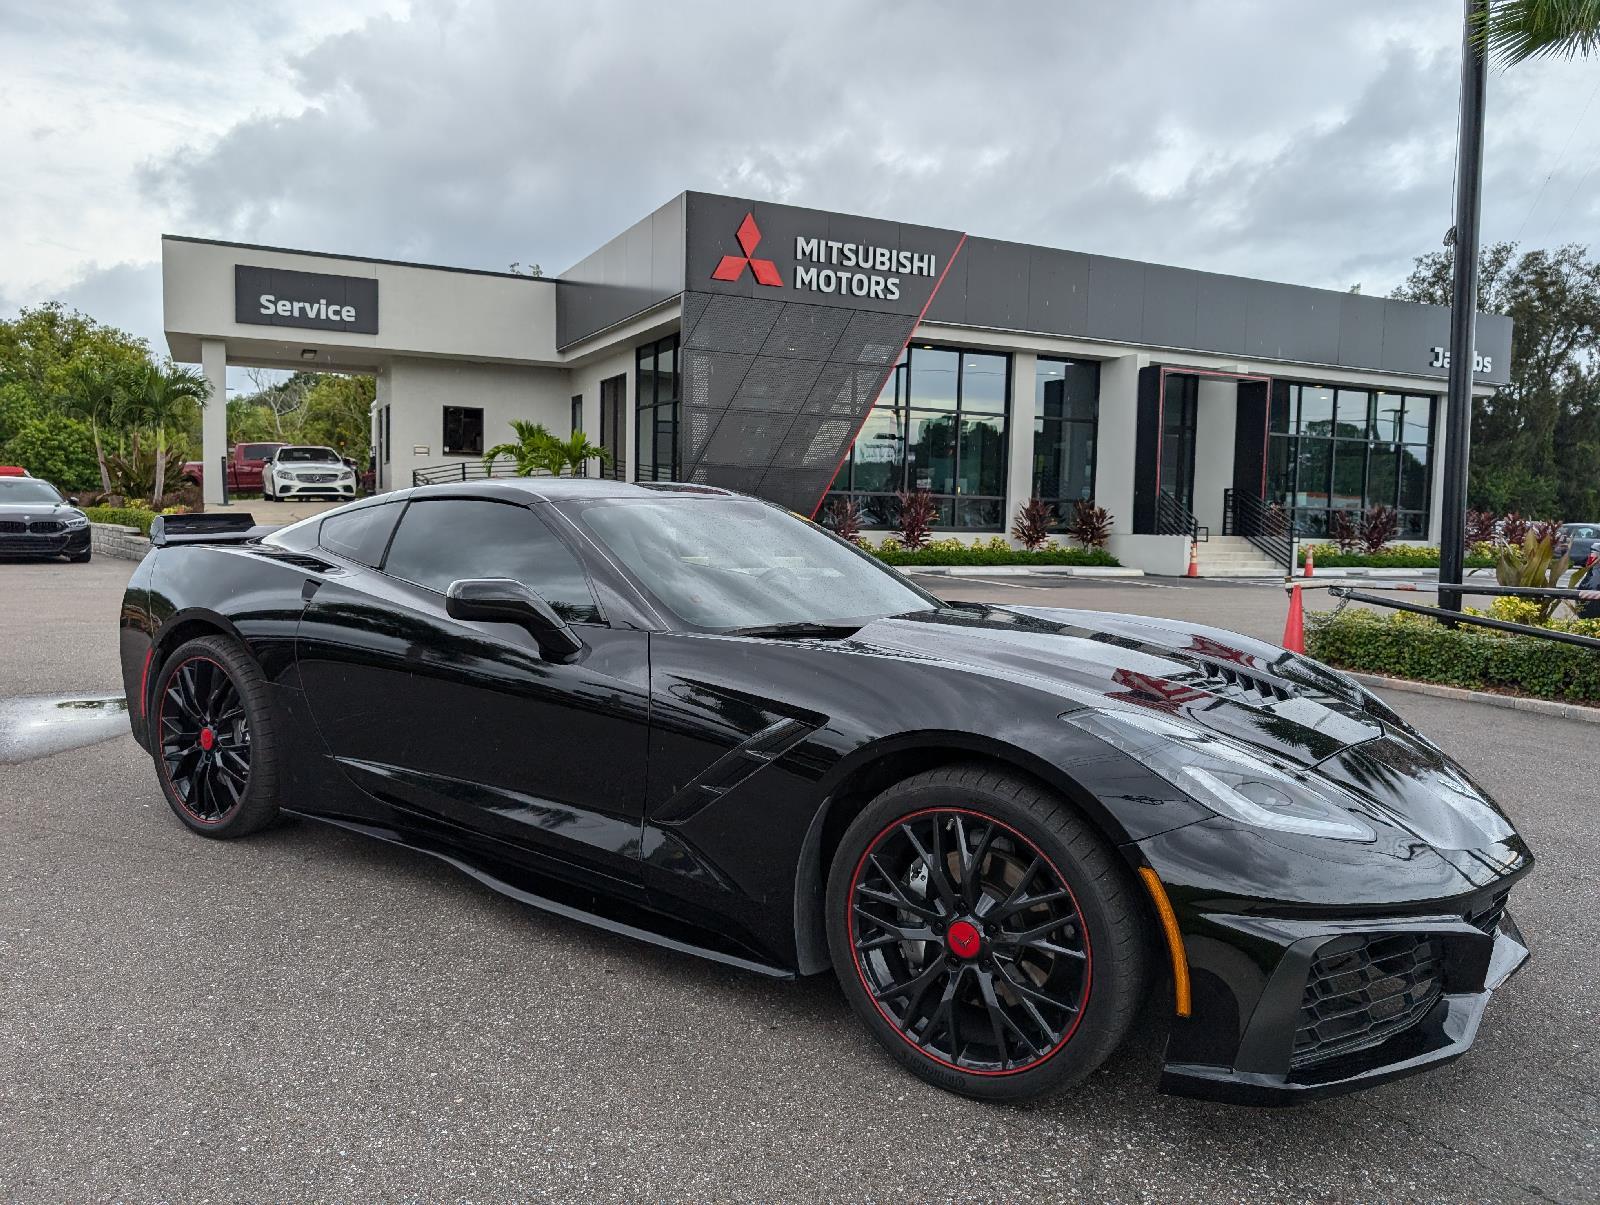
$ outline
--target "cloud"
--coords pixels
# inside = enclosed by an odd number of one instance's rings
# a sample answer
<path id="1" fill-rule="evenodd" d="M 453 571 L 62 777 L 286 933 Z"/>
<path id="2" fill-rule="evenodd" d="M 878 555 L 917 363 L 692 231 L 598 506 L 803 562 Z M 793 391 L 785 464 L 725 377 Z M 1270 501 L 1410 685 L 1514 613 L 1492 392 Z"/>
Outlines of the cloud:
<path id="1" fill-rule="evenodd" d="M 152 257 L 159 230 L 479 267 L 535 262 L 557 272 L 677 192 L 691 187 L 944 225 L 986 235 L 1314 284 L 1385 291 L 1450 225 L 1458 59 L 1457 9 L 1369 0 L 1318 6 L 1251 0 L 1125 4 L 1014 3 L 998 10 L 947 0 L 813 0 L 803 8 L 688 0 L 673 5 L 417 0 L 404 10 L 377 4 L 331 28 L 307 0 L 284 6 L 234 4 L 202 22 L 189 5 L 127 6 L 81 31 L 81 41 L 127 36 L 159 60 L 129 94 L 163 118 L 132 127 L 118 182 L 98 189 L 68 165 L 36 187 L 52 209 L 83 213 L 29 261 L 70 266 Z M 1600 217 L 1600 172 L 1580 183 L 1600 157 L 1600 121 L 1577 121 L 1594 80 L 1591 64 L 1534 64 L 1491 80 L 1485 237 L 1584 238 Z M 210 54 L 237 65 L 243 89 L 181 83 L 184 66 Z M 30 114 L 29 126 L 64 126 L 47 141 L 70 141 L 60 113 Z M 42 47 L 65 35 L 59 25 L 27 34 Z"/>

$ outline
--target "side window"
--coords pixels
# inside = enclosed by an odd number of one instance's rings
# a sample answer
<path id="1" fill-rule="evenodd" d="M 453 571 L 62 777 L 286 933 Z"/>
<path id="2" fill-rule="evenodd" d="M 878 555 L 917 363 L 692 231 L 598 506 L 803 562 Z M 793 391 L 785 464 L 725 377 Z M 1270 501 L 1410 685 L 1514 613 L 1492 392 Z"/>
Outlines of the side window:
<path id="1" fill-rule="evenodd" d="M 428 499 L 411 502 L 398 528 L 383 567 L 384 572 L 442 594 L 453 580 L 472 578 L 509 577 L 535 590 L 568 622 L 599 622 L 599 611 L 578 559 L 529 508 L 507 503 L 473 500 Z"/>
<path id="2" fill-rule="evenodd" d="M 384 549 L 403 508 L 400 503 L 380 503 L 329 515 L 322 520 L 318 542 L 325 549 L 335 554 L 371 567 L 376 567 L 382 559 Z"/>

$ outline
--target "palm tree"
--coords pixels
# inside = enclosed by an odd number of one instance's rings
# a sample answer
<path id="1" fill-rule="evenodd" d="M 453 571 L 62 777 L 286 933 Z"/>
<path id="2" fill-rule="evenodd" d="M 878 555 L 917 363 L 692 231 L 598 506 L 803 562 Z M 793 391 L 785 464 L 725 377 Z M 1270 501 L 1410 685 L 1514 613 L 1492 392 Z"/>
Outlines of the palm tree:
<path id="1" fill-rule="evenodd" d="M 98 357 L 86 357 L 75 362 L 70 366 L 66 391 L 59 401 L 67 415 L 85 420 L 90 424 L 100 477 L 102 495 L 111 493 L 111 482 L 101 434 L 102 424 L 109 422 L 116 407 L 122 376 L 117 368 L 106 363 Z"/>
<path id="2" fill-rule="evenodd" d="M 1504 68 L 1538 57 L 1574 58 L 1600 52 L 1600 0 L 1495 0 L 1476 20 L 1475 40 L 1490 61 Z"/>
<path id="3" fill-rule="evenodd" d="M 483 461 L 486 473 L 492 471 L 493 462 L 501 456 L 509 457 L 515 463 L 517 476 L 527 476 L 540 471 L 556 477 L 569 468 L 576 475 L 589 459 L 608 461 L 612 458 L 609 450 L 590 442 L 581 431 L 576 431 L 566 440 L 555 437 L 541 424 L 525 420 L 514 420 L 511 424 L 517 442 L 496 445 L 485 453 Z"/>
<path id="4" fill-rule="evenodd" d="M 560 440 L 552 437 L 552 452 L 559 452 L 574 476 L 582 474 L 588 461 L 593 460 L 609 463 L 613 457 L 606 447 L 592 443 L 581 430 L 575 430 L 567 440 Z"/>
<path id="5" fill-rule="evenodd" d="M 202 374 L 192 369 L 178 367 L 169 363 L 165 368 L 150 362 L 134 371 L 124 385 L 118 409 L 121 417 L 134 426 L 147 426 L 153 429 L 156 441 L 155 464 L 151 500 L 153 507 L 159 510 L 165 492 L 168 430 L 181 417 L 185 403 L 194 402 L 204 405 L 210 394 L 210 384 Z"/>

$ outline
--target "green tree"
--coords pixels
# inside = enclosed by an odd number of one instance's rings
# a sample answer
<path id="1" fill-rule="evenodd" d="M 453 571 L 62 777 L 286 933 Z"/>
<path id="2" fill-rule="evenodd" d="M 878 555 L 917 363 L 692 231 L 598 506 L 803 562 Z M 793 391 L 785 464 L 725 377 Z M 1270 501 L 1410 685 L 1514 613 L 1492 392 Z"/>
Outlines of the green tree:
<path id="1" fill-rule="evenodd" d="M 198 406 L 204 404 L 211 390 L 205 377 L 197 371 L 168 364 L 164 367 L 147 363 L 143 370 L 130 376 L 124 384 L 117 410 L 119 417 L 137 427 L 150 429 L 155 441 L 151 500 L 154 507 L 160 509 L 169 476 L 167 462 L 169 434 L 174 431 L 181 433 L 191 428 Z"/>
<path id="2" fill-rule="evenodd" d="M 1490 397 L 1474 399 L 1469 496 L 1470 507 L 1553 517 L 1585 518 L 1600 514 L 1600 267 L 1580 245 L 1520 253 L 1514 243 L 1499 242 L 1482 249 L 1478 309 L 1510 316 L 1514 324 L 1510 382 Z M 1393 294 L 1402 299 L 1449 305 L 1454 254 L 1448 249 L 1417 257 L 1411 275 Z"/>
<path id="3" fill-rule="evenodd" d="M 28 387 L 36 399 L 49 403 L 68 392 L 73 363 L 93 354 L 110 370 L 134 368 L 149 360 L 149 349 L 144 341 L 116 328 L 105 326 L 76 311 L 67 310 L 57 301 L 34 307 L 24 307 L 13 320 L 0 320 L 0 384 L 17 381 Z"/>
<path id="4" fill-rule="evenodd" d="M 1474 33 L 1475 40 L 1488 59 L 1502 67 L 1510 67 L 1535 57 L 1569 58 L 1586 56 L 1600 50 L 1600 0 L 1493 0 Z"/>
<path id="5" fill-rule="evenodd" d="M 318 378 L 307 394 L 295 425 L 295 439 L 300 442 L 330 446 L 364 466 L 369 456 L 371 424 L 371 409 L 376 393 L 376 381 L 374 377 L 325 374 Z"/>
<path id="6" fill-rule="evenodd" d="M 43 416 L 45 409 L 28 387 L 17 381 L 0 384 L 0 445 L 4 445 L 29 421 Z"/>
<path id="7" fill-rule="evenodd" d="M 98 477 L 95 448 L 89 427 L 83 422 L 58 416 L 29 419 L 0 448 L 0 462 L 17 465 L 69 492 L 92 489 Z"/>
<path id="8" fill-rule="evenodd" d="M 557 476 L 567 464 L 565 454 L 557 448 L 558 442 L 543 425 L 527 420 L 514 420 L 510 423 L 517 441 L 495 445 L 484 454 L 483 461 L 486 473 L 492 471 L 493 462 L 502 456 L 512 459 L 518 476 L 527 476 L 542 471 Z"/>
<path id="9" fill-rule="evenodd" d="M 111 488 L 101 429 L 114 420 L 119 392 L 142 368 L 106 356 L 100 348 L 89 348 L 69 362 L 65 372 L 66 382 L 63 392 L 55 401 L 64 413 L 87 423 L 91 433 L 102 493 L 109 493 Z"/>

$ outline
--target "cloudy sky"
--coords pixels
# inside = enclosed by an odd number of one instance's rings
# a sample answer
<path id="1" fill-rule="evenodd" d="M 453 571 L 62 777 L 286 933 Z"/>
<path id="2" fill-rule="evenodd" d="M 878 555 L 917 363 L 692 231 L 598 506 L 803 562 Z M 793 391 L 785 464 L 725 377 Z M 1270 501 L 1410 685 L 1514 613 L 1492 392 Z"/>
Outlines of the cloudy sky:
<path id="1" fill-rule="evenodd" d="M 803 4 L 614 0 L 0 0 L 0 313 L 54 297 L 159 342 L 159 234 L 169 232 L 493 269 L 533 261 L 554 273 L 686 187 L 937 224 L 992 236 L 1305 283 L 1385 293 L 1449 226 L 1459 57 L 1457 0 L 1146 0 L 1116 6 L 1083 0 L 981 5 L 940 0 L 808 0 Z M 1536 245 L 1600 240 L 1600 63 L 1530 65 L 1491 76 L 1484 235 Z"/>

